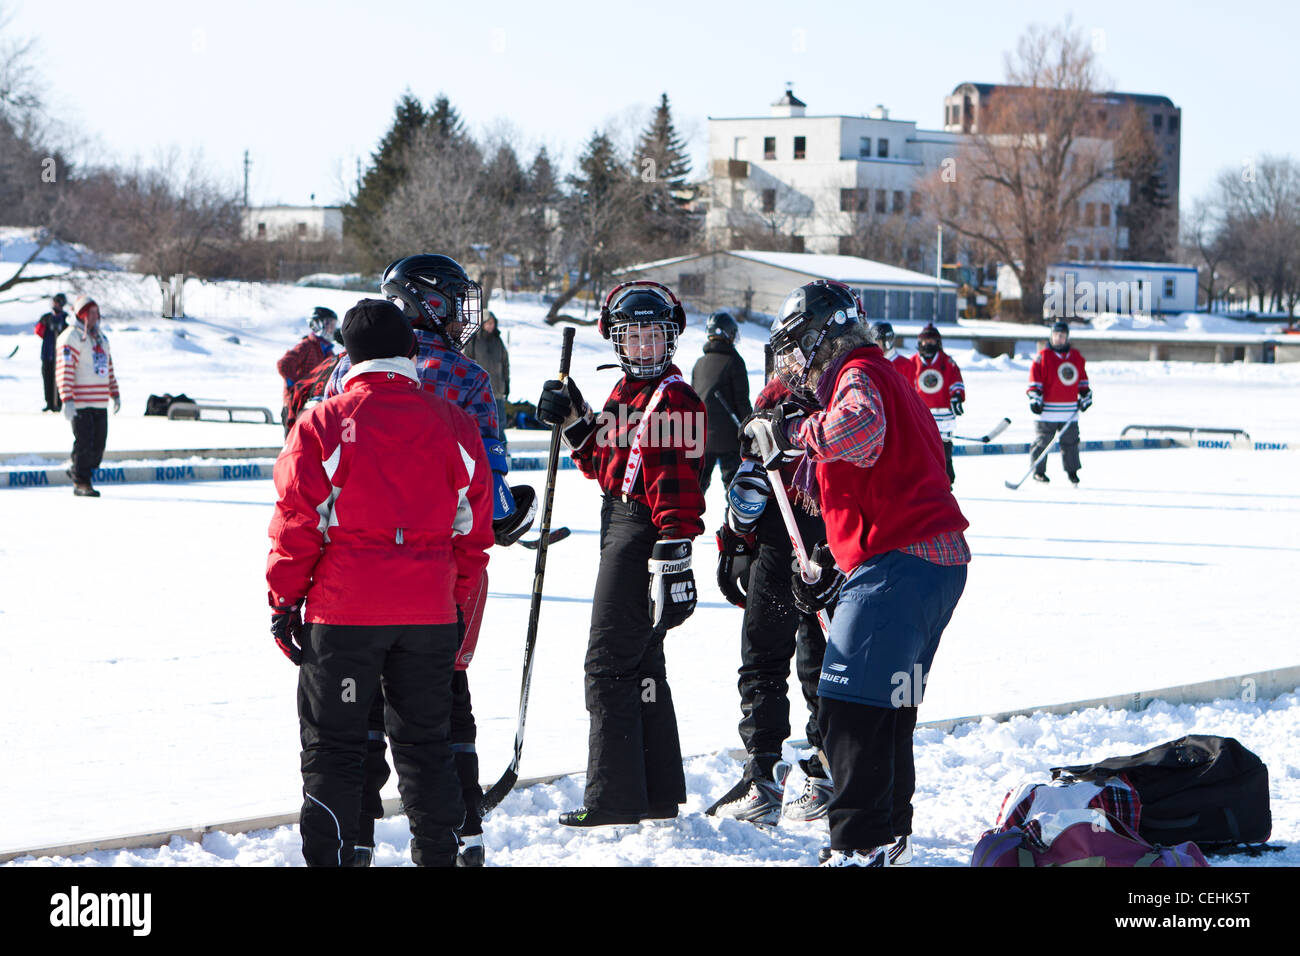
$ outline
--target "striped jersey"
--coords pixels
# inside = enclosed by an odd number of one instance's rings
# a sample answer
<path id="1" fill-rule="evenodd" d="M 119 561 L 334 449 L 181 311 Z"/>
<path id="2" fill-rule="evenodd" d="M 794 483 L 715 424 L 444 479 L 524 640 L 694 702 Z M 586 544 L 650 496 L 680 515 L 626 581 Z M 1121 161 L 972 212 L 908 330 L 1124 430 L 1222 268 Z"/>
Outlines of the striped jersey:
<path id="1" fill-rule="evenodd" d="M 1089 390 L 1084 358 L 1076 349 L 1070 347 L 1064 354 L 1045 346 L 1032 362 L 1027 393 L 1031 399 L 1041 398 L 1044 410 L 1039 417 L 1042 422 L 1066 422 L 1076 412 L 1079 395 Z"/>
<path id="2" fill-rule="evenodd" d="M 64 402 L 73 402 L 77 408 L 108 408 L 112 397 L 119 397 L 119 388 L 115 377 L 108 340 L 102 331 L 102 326 L 97 326 L 94 334 L 88 336 L 84 322 L 78 320 L 67 327 L 58 337 L 55 375 L 61 398 Z"/>

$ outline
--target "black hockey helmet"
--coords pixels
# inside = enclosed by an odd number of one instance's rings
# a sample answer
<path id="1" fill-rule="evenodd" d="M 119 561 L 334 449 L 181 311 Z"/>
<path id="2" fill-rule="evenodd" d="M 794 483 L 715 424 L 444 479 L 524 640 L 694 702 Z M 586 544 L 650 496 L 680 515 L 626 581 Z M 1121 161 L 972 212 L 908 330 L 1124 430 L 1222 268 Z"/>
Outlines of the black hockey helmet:
<path id="1" fill-rule="evenodd" d="M 732 316 L 724 311 L 716 311 L 709 316 L 706 327 L 706 334 L 709 339 L 722 339 L 729 343 L 734 345 L 740 334 L 738 325 Z"/>
<path id="2" fill-rule="evenodd" d="M 667 286 L 648 280 L 637 280 L 615 286 L 606 297 L 599 317 L 599 329 L 603 337 L 612 341 L 624 372 L 634 378 L 657 378 L 670 364 L 677 345 L 678 338 L 685 326 L 685 314 L 680 302 Z M 646 346 L 653 346 L 651 355 L 646 356 Z"/>
<path id="3" fill-rule="evenodd" d="M 419 254 L 396 260 L 385 269 L 380 284 L 381 293 L 401 307 L 413 326 L 438 333 L 454 348 L 463 349 L 481 325 L 481 287 L 470 278 L 458 262 L 448 256 L 435 254 Z"/>
<path id="4" fill-rule="evenodd" d="M 854 292 L 842 283 L 830 280 L 817 280 L 797 288 L 788 296 L 772 326 L 770 340 L 774 355 L 775 371 L 793 391 L 806 395 L 809 374 L 824 344 L 838 337 L 858 324 L 862 313 L 861 304 Z"/>
<path id="5" fill-rule="evenodd" d="M 895 347 L 895 331 L 890 323 L 884 320 L 873 323 L 870 329 L 873 339 L 886 354 Z"/>
<path id="6" fill-rule="evenodd" d="M 932 323 L 928 323 L 921 331 L 918 336 L 917 352 L 927 361 L 933 360 L 942 347 L 942 338 L 938 330 Z"/>
<path id="7" fill-rule="evenodd" d="M 314 308 L 312 315 L 308 319 L 308 326 L 312 333 L 322 337 L 327 335 L 329 327 L 332 323 L 337 331 L 338 327 L 338 316 L 334 311 L 328 308 L 319 306 Z"/>
<path id="8" fill-rule="evenodd" d="M 1061 352 L 1066 352 L 1069 348 L 1069 340 L 1070 328 L 1068 322 L 1061 320 L 1057 320 L 1053 325 L 1050 331 L 1048 341 L 1051 348 L 1056 351 Z M 1057 333 L 1062 333 L 1064 337 L 1057 343 Z"/>

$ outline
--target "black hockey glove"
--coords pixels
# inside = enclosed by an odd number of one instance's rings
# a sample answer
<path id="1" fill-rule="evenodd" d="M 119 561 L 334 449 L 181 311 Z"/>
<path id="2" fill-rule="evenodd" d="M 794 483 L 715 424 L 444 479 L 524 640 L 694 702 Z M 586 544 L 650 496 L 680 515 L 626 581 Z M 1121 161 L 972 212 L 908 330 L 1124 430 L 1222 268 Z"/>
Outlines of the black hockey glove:
<path id="1" fill-rule="evenodd" d="M 784 402 L 774 408 L 754 412 L 743 425 L 741 435 L 741 456 L 759 460 L 765 469 L 771 470 L 804 454 L 804 449 L 789 438 L 790 432 L 796 430 L 808 412 L 796 402 Z"/>
<path id="2" fill-rule="evenodd" d="M 834 557 L 824 542 L 816 546 L 809 558 L 810 570 L 817 574 L 816 581 L 806 583 L 795 562 L 792 590 L 794 602 L 800 612 L 813 615 L 835 603 L 847 577 L 835 565 Z"/>
<path id="3" fill-rule="evenodd" d="M 1082 389 L 1079 394 L 1077 402 L 1077 407 L 1080 412 L 1085 412 L 1090 408 L 1093 402 L 1093 396 L 1090 389 Z"/>
<path id="4" fill-rule="evenodd" d="M 571 377 L 563 381 L 549 380 L 544 383 L 543 390 L 537 404 L 536 418 L 542 423 L 549 426 L 559 426 L 566 442 L 571 449 L 579 449 L 596 431 L 595 415 Z"/>
<path id="5" fill-rule="evenodd" d="M 766 473 L 756 461 L 746 459 L 741 464 L 727 489 L 727 508 L 726 523 L 730 530 L 739 535 L 748 535 L 753 533 L 773 492 Z"/>
<path id="6" fill-rule="evenodd" d="M 648 565 L 650 574 L 649 595 L 650 618 L 653 628 L 667 630 L 682 624 L 692 613 L 696 604 L 696 589 L 691 564 L 691 543 L 688 538 L 656 541 Z"/>
<path id="7" fill-rule="evenodd" d="M 959 416 L 964 413 L 963 404 L 963 399 L 959 397 L 953 397 L 950 401 L 950 409 L 955 416 Z"/>
<path id="8" fill-rule="evenodd" d="M 1031 413 L 1036 416 L 1041 414 L 1043 410 L 1042 394 L 1036 392 L 1029 395 L 1030 405 L 1029 405 Z"/>
<path id="9" fill-rule="evenodd" d="M 717 583 L 723 595 L 730 604 L 740 608 L 745 608 L 750 571 L 757 544 L 755 534 L 742 535 L 735 533 L 728 525 L 724 525 L 715 533 L 719 552 L 717 568 Z"/>
<path id="10" fill-rule="evenodd" d="M 301 616 L 301 601 L 291 605 L 287 604 L 273 605 L 272 612 L 271 632 L 276 644 L 289 660 L 295 665 L 301 665 L 303 642 L 303 624 Z"/>

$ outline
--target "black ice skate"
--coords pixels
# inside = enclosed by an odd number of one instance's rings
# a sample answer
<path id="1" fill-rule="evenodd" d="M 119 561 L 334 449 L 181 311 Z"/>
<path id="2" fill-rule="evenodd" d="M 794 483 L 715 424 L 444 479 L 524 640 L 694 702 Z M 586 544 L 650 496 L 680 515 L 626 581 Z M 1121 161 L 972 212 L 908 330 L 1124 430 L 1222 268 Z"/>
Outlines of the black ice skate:
<path id="1" fill-rule="evenodd" d="M 458 852 L 456 863 L 456 867 L 485 867 L 485 851 L 482 834 L 460 836 Z"/>
<path id="2" fill-rule="evenodd" d="M 817 754 L 812 756 L 799 762 L 806 776 L 802 794 L 796 799 L 784 805 L 783 814 L 785 819 L 797 822 L 813 821 L 822 819 L 826 816 L 829 802 L 833 794 L 833 785 Z"/>
<path id="3" fill-rule="evenodd" d="M 1047 473 L 1035 471 L 1033 475 L 1034 480 L 1043 483 L 1048 483 L 1051 481 L 1046 474 Z"/>
<path id="4" fill-rule="evenodd" d="M 705 812 L 711 815 L 731 818 L 764 826 L 777 826 L 781 816 L 786 777 L 791 767 L 786 761 L 777 760 L 766 775 L 757 767 L 752 774 L 747 773 L 737 785 Z"/>

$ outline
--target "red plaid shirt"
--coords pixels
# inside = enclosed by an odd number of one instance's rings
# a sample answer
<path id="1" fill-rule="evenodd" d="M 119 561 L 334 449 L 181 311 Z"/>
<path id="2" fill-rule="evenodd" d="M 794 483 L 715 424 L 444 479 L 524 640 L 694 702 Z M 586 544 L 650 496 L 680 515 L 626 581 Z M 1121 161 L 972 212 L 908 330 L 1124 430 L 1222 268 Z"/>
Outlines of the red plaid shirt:
<path id="1" fill-rule="evenodd" d="M 706 506 L 699 484 L 706 425 L 704 404 L 686 381 L 668 385 L 655 409 L 651 427 L 647 427 L 641 443 L 642 463 L 628 497 L 649 507 L 652 520 L 662 539 L 693 538 L 705 531 L 702 516 Z M 597 432 L 582 447 L 571 452 L 575 462 L 586 477 L 597 479 L 604 494 L 620 498 L 630 451 L 641 418 L 663 377 L 681 374 L 675 365 L 670 365 L 661 377 L 652 381 L 623 377 L 615 387 L 597 418 Z"/>
<path id="2" fill-rule="evenodd" d="M 811 461 L 845 460 L 864 468 L 873 467 L 882 452 L 887 425 L 879 396 L 868 375 L 860 369 L 849 369 L 840 378 L 828 408 L 805 419 L 798 425 L 794 440 L 803 446 Z M 941 533 L 925 541 L 903 547 L 902 551 L 937 565 L 948 566 L 964 564 L 971 560 L 971 552 L 961 531 Z"/>

